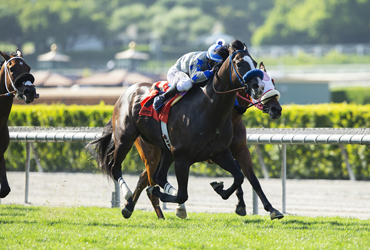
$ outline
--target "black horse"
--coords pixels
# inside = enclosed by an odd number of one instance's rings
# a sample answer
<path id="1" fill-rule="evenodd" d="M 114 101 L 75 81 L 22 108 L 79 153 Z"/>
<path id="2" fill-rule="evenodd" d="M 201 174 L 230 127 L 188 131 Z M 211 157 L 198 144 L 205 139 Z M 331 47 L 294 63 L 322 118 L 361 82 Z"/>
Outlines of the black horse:
<path id="1" fill-rule="evenodd" d="M 138 136 L 147 142 L 158 146 L 161 150 L 161 160 L 154 177 L 155 181 L 163 188 L 167 183 L 167 170 L 171 163 L 175 160 L 175 168 L 178 184 L 178 191 L 176 196 L 162 193 L 154 187 L 150 190 L 164 202 L 184 203 L 188 197 L 187 190 L 189 171 L 190 166 L 194 163 L 210 159 L 215 163 L 233 175 L 235 181 L 226 191 L 219 183 L 214 186 L 215 190 L 223 199 L 227 199 L 242 184 L 244 177 L 240 169 L 240 165 L 234 159 L 228 147 L 233 137 L 233 128 L 231 120 L 237 90 L 243 88 L 255 99 L 259 99 L 263 92 L 264 84 L 261 79 L 264 75 L 261 70 L 252 70 L 251 57 L 245 45 L 236 39 L 229 48 L 229 57 L 214 68 L 215 76 L 209 80 L 204 87 L 193 87 L 182 100 L 171 108 L 167 125 L 172 150 L 168 150 L 160 132 L 160 124 L 153 118 L 139 115 L 142 100 L 146 97 L 152 84 L 146 83 L 135 84 L 126 90 L 118 100 L 114 108 L 112 119 L 107 125 L 103 136 L 89 144 L 94 145 L 98 155 L 98 162 L 102 169 L 118 181 L 124 192 L 126 201 L 132 199 L 132 195 L 122 177 L 121 164 Z M 108 149 L 112 136 L 114 141 L 114 152 Z M 106 157 L 113 152 L 113 158 Z"/>
<path id="2" fill-rule="evenodd" d="M 284 217 L 278 210 L 273 207 L 264 194 L 257 178 L 254 173 L 250 151 L 247 146 L 246 135 L 246 128 L 243 122 L 241 114 L 234 110 L 231 117 L 233 126 L 233 138 L 229 148 L 234 158 L 240 163 L 242 171 L 260 198 L 266 211 L 270 212 L 270 219 L 280 219 Z M 133 212 L 141 193 L 149 184 L 153 186 L 156 184 L 153 180 L 153 176 L 160 160 L 161 150 L 155 145 L 146 142 L 139 136 L 134 143 L 146 168 L 139 177 L 139 180 L 133 194 L 132 202 L 128 201 L 122 209 L 122 213 L 125 218 L 129 218 Z M 279 102 L 280 93 L 276 89 L 271 77 L 269 76 L 262 61 L 258 67 L 263 71 L 265 76 L 263 80 L 265 84 L 264 93 L 261 99 L 261 103 L 257 104 L 258 108 L 269 114 L 271 119 L 278 119 L 281 115 L 282 108 Z M 241 187 L 236 190 L 236 195 L 238 199 L 235 210 L 235 213 L 242 216 L 246 215 L 246 208 L 244 200 L 242 188 Z M 239 90 L 237 94 L 238 102 L 246 107 L 251 106 L 253 102 L 244 90 Z M 155 211 L 159 219 L 165 219 L 159 205 L 159 201 L 157 197 L 150 195 L 149 197 Z M 176 208 L 176 215 L 184 220 L 187 216 L 185 204 L 179 204 Z"/>
<path id="3" fill-rule="evenodd" d="M 8 55 L 0 51 L 0 55 L 5 60 L 0 63 L 1 70 L 0 71 L 0 143 L 0 181 L 1 187 L 0 194 L 0 198 L 3 198 L 7 196 L 11 190 L 7 180 L 4 154 L 8 147 L 9 143 L 9 133 L 7 123 L 13 102 L 13 99 L 15 95 L 19 98 L 24 100 L 26 104 L 33 102 L 35 98 L 39 97 L 33 84 L 34 78 L 30 73 L 31 68 L 26 63 L 23 58 L 21 51 L 17 50 L 18 52 Z"/>

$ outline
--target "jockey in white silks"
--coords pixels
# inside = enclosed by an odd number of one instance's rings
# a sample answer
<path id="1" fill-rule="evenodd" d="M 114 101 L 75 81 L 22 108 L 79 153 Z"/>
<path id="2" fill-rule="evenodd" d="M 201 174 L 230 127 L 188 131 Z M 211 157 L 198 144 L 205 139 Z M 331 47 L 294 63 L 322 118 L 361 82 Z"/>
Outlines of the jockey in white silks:
<path id="1" fill-rule="evenodd" d="M 186 54 L 179 58 L 174 65 L 170 68 L 168 72 L 167 77 L 170 87 L 165 93 L 158 96 L 154 99 L 153 106 L 156 111 L 159 111 L 165 102 L 180 92 L 188 91 L 194 84 L 201 83 L 207 80 L 213 76 L 212 68 L 217 62 L 222 62 L 222 58 L 217 52 L 225 45 L 225 41 L 222 39 L 218 39 L 217 42 L 209 47 L 208 51 L 192 52 Z"/>

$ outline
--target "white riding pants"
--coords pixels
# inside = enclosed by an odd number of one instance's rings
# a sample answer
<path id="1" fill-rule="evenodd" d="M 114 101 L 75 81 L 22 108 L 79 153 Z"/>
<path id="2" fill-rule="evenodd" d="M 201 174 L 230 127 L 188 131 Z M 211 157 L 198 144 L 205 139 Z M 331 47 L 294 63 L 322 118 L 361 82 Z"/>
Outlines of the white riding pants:
<path id="1" fill-rule="evenodd" d="M 169 70 L 167 76 L 168 81 L 171 85 L 176 84 L 177 88 L 178 91 L 181 92 L 189 90 L 192 86 L 193 84 L 190 78 L 187 74 L 183 72 L 178 70 L 175 66 L 172 66 Z"/>

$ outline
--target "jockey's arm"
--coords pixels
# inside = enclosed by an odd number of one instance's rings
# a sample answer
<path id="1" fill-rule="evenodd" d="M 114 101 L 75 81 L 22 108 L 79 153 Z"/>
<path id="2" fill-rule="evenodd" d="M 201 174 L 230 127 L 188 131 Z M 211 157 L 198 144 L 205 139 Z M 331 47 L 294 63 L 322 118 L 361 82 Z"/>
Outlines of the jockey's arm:
<path id="1" fill-rule="evenodd" d="M 190 71 L 189 72 L 191 81 L 196 84 L 196 83 L 200 83 L 205 81 L 212 77 L 213 76 L 213 72 L 210 68 L 209 70 L 208 61 L 209 60 L 203 60 L 198 56 L 196 56 L 191 59 L 189 66 Z"/>

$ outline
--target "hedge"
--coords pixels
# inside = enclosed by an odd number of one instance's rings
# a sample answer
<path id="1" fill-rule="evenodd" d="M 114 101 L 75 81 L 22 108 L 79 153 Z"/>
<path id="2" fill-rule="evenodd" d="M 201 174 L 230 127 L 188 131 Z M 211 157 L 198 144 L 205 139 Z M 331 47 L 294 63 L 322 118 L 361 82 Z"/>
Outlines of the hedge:
<path id="1" fill-rule="evenodd" d="M 344 102 L 351 103 L 362 104 L 362 105 L 370 103 L 370 88 L 368 87 L 353 87 L 347 88 L 342 87 L 344 88 L 336 88 L 331 90 L 331 100 L 335 103 L 340 103 Z"/>
<path id="2" fill-rule="evenodd" d="M 270 119 L 268 115 L 254 108 L 247 111 L 243 116 L 243 120 L 247 128 L 317 128 L 321 127 L 338 128 L 357 128 L 370 126 L 370 105 L 340 104 L 324 104 L 320 105 L 284 105 L 282 118 L 275 120 Z M 95 106 L 37 105 L 14 105 L 8 122 L 8 126 L 33 126 L 56 127 L 103 127 L 111 117 L 113 106 L 100 104 Z M 287 145 L 287 170 L 288 178 L 348 179 L 346 165 L 341 155 L 341 151 L 338 145 Z M 100 171 L 91 155 L 84 149 L 85 143 L 34 143 L 37 153 L 44 171 L 93 172 Z M 346 145 L 350 163 L 357 179 L 370 180 L 369 147 L 364 145 Z M 12 142 L 5 155 L 8 171 L 24 171 L 26 155 L 25 150 L 25 143 Z M 280 148 L 276 145 L 261 145 L 265 163 L 268 168 L 270 177 L 280 178 Z M 139 173 L 144 169 L 144 165 L 141 161 L 135 148 L 132 149 L 123 163 L 123 172 L 127 174 Z M 204 163 L 196 163 L 191 168 L 191 173 L 196 175 L 223 176 L 227 174 L 216 165 L 208 165 Z M 250 146 L 254 167 L 257 176 L 262 176 L 258 159 L 253 145 Z M 36 172 L 36 165 L 32 157 L 31 170 Z"/>

